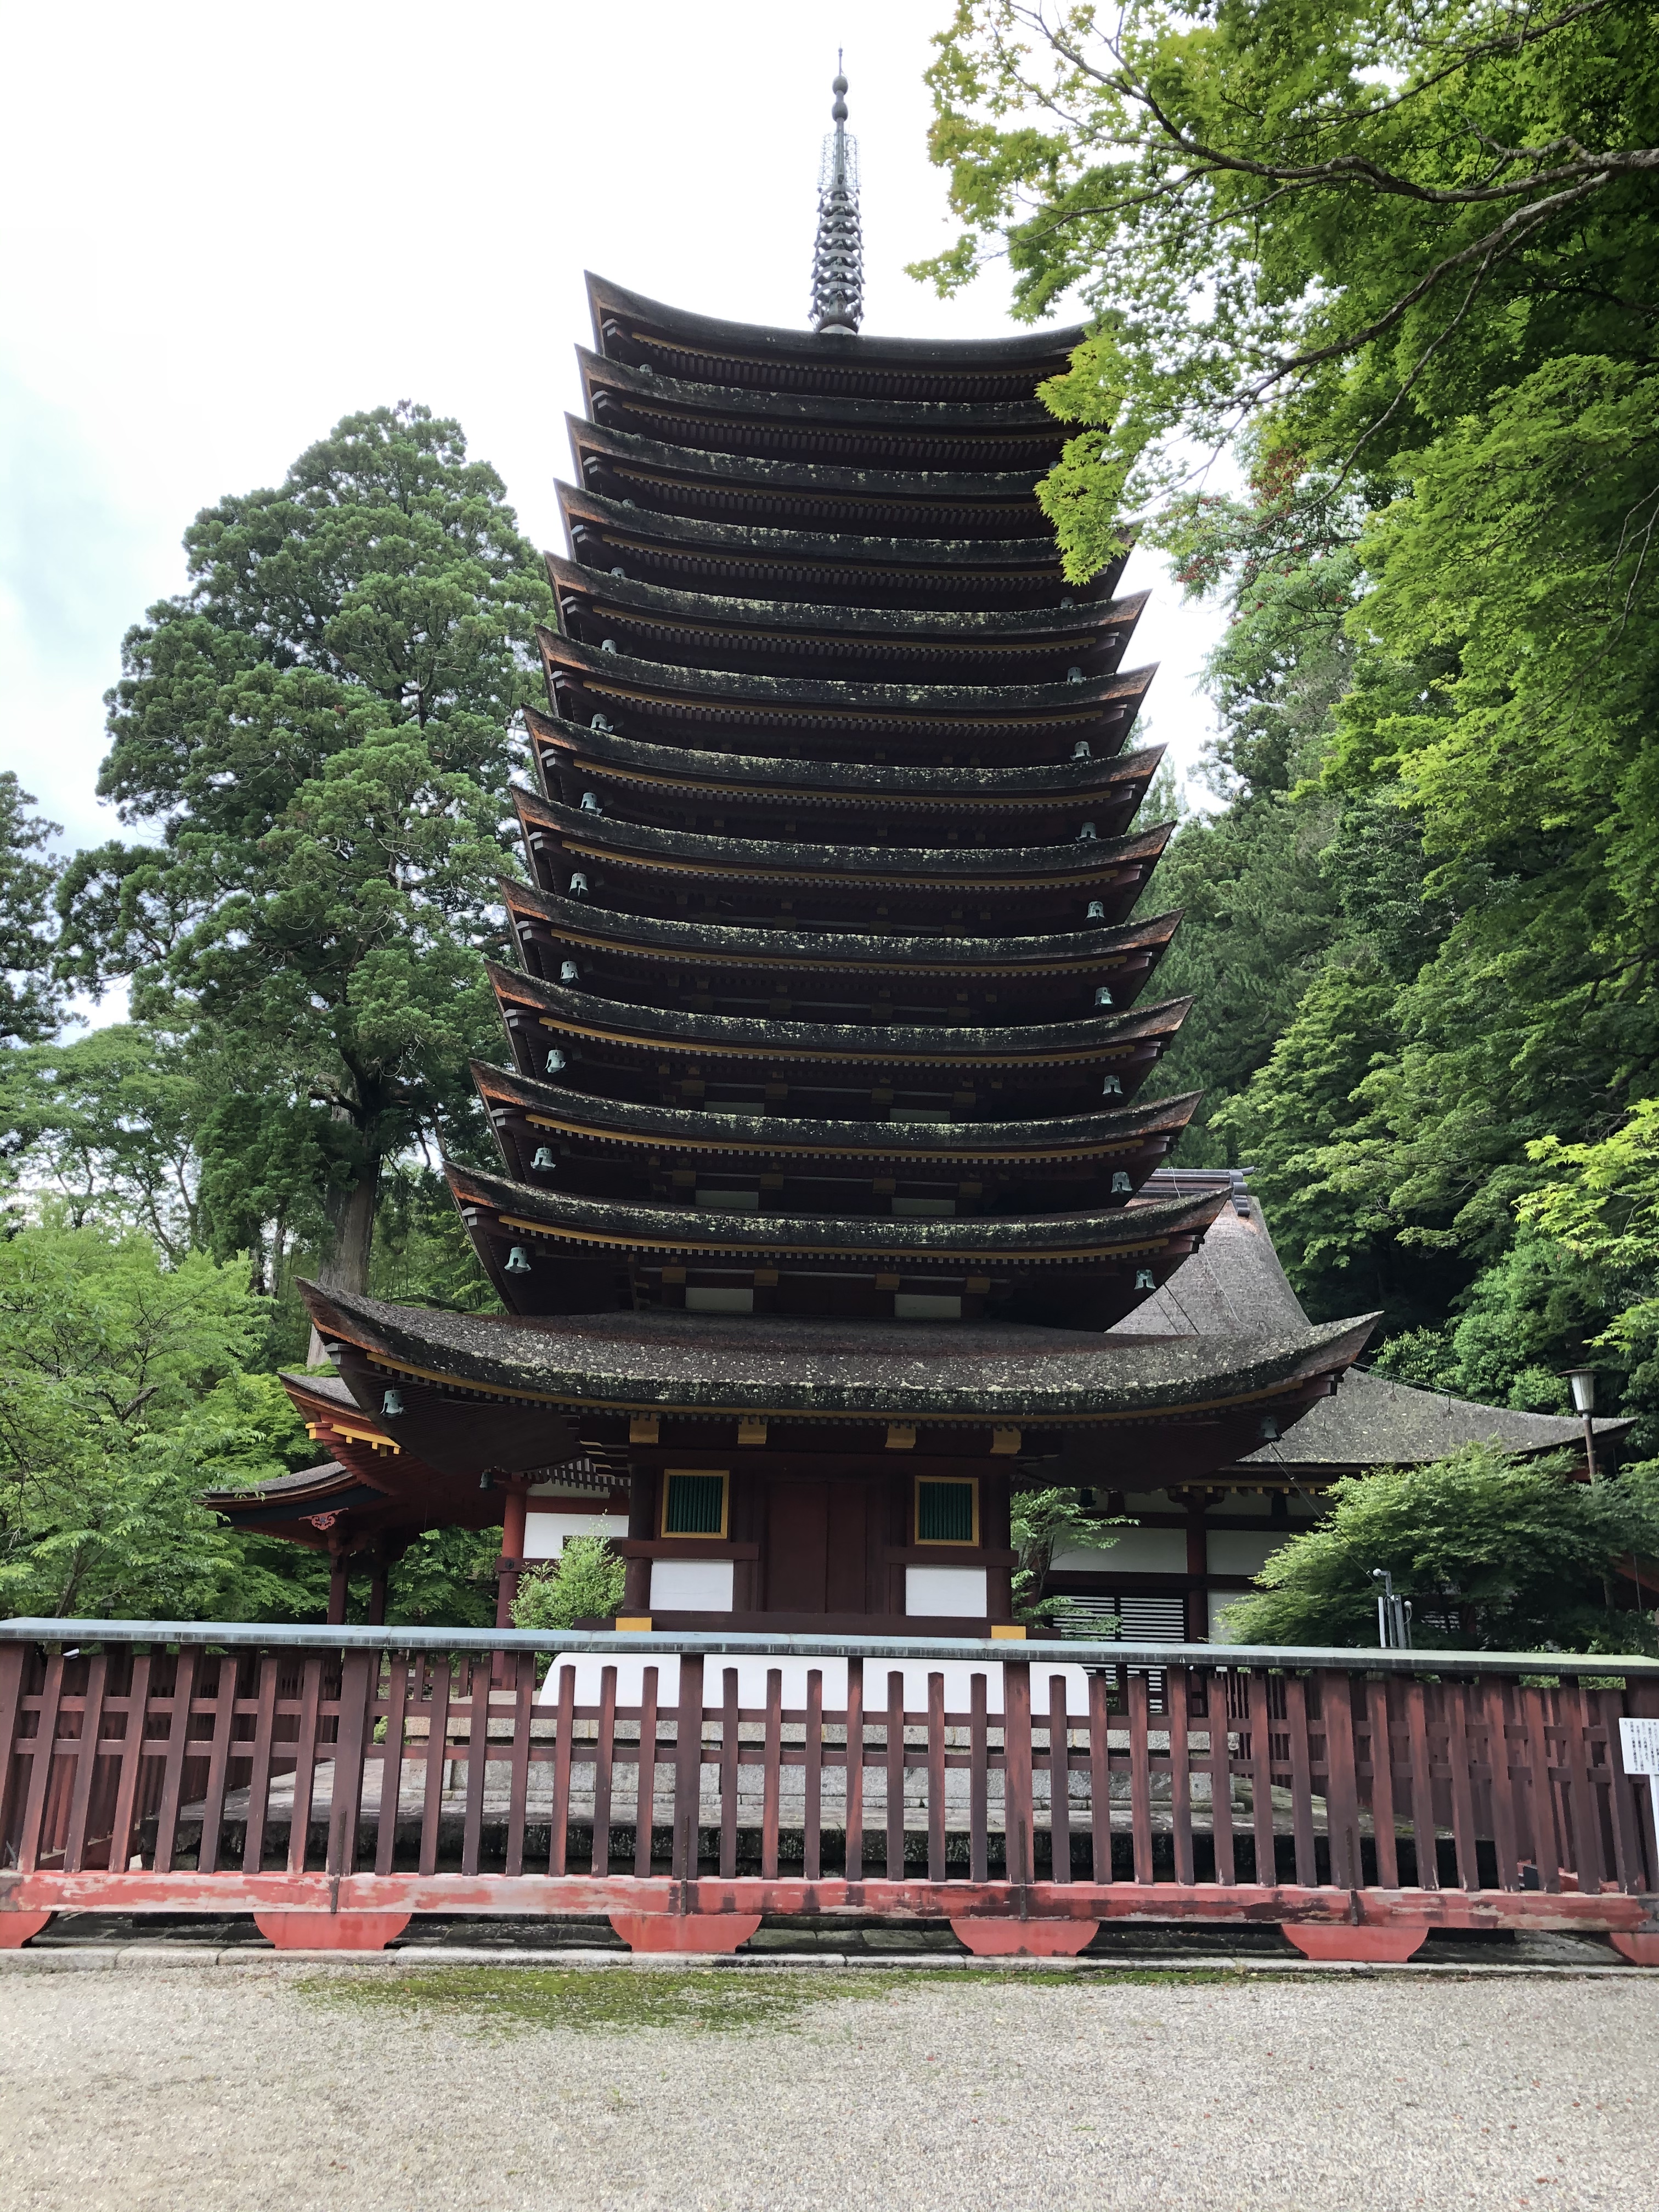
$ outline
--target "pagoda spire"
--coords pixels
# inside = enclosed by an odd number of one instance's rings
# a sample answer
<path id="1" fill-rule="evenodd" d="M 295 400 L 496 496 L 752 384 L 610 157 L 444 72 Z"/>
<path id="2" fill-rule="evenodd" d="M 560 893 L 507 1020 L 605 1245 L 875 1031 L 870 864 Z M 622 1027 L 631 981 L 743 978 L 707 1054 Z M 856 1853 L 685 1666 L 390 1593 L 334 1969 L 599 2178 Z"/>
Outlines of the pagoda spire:
<path id="1" fill-rule="evenodd" d="M 816 332 L 855 335 L 862 319 L 862 257 L 860 219 L 857 141 L 846 131 L 848 80 L 841 71 L 841 55 L 838 50 L 838 70 L 832 85 L 834 131 L 824 137 L 820 169 L 817 229 L 813 268 L 811 320 Z"/>

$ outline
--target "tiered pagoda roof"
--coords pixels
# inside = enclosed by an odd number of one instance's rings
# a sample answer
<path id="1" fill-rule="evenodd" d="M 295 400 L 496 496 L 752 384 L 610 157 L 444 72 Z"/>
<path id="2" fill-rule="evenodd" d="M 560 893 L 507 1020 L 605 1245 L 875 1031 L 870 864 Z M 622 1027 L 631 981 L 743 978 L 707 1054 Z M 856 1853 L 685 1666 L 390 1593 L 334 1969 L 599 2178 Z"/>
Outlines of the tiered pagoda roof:
<path id="1" fill-rule="evenodd" d="M 1216 1200 L 1137 1200 L 1196 1101 L 1136 1102 L 1187 1009 L 1146 990 L 1179 917 L 1133 921 L 1170 828 L 1133 826 L 1160 753 L 1125 747 L 1152 672 L 1123 666 L 1141 601 L 1115 597 L 1115 574 L 1070 585 L 1035 489 L 1060 442 L 1036 385 L 1063 365 L 1080 333 L 942 345 L 714 323 L 589 280 L 597 349 L 581 356 L 589 416 L 569 425 L 578 485 L 562 493 L 572 557 L 549 559 L 559 626 L 539 635 L 551 714 L 527 717 L 538 789 L 517 799 L 532 883 L 502 886 L 523 969 L 492 969 L 514 1066 L 477 1071 L 507 1174 L 452 1170 L 455 1194 L 508 1310 L 528 1317 L 609 1310 L 1005 1321 L 1103 1329 L 1131 1311 L 1197 1246 Z"/>
<path id="2" fill-rule="evenodd" d="M 945 343 L 862 335 L 855 166 L 837 78 L 808 331 L 759 328 L 678 311 L 590 277 L 594 348 L 579 354 L 586 412 L 569 425 L 574 480 L 559 491 L 568 551 L 548 557 L 556 623 L 538 635 L 549 711 L 526 714 L 535 786 L 516 794 L 529 878 L 501 886 L 520 963 L 490 967 L 512 1064 L 474 1066 L 501 1168 L 448 1167 L 453 1191 L 506 1316 L 437 1316 L 307 1287 L 313 1317 L 374 1446 L 323 1419 L 317 1437 L 368 1492 L 425 1498 L 425 1468 L 505 1499 L 501 1617 L 506 1620 L 527 1528 L 578 1461 L 626 1504 L 627 1615 L 672 1624 L 983 1631 L 1011 1618 L 1010 1493 L 1021 1481 L 1101 1480 L 1094 1460 L 1156 1459 L 1162 1480 L 1199 1483 L 1328 1397 L 1370 1323 L 1235 1327 L 1188 1341 L 1124 1337 L 1231 1201 L 1227 1178 L 1171 1179 L 1164 1168 L 1197 1097 L 1145 1094 L 1188 1009 L 1153 987 L 1178 921 L 1147 896 L 1171 826 L 1139 820 L 1161 751 L 1129 743 L 1152 673 L 1132 656 L 1143 597 L 1120 595 L 1121 561 L 1082 586 L 1068 580 L 1036 491 L 1066 441 L 1037 387 L 1067 365 L 1079 330 Z M 304 1486 L 258 1510 L 312 1523 Z"/>

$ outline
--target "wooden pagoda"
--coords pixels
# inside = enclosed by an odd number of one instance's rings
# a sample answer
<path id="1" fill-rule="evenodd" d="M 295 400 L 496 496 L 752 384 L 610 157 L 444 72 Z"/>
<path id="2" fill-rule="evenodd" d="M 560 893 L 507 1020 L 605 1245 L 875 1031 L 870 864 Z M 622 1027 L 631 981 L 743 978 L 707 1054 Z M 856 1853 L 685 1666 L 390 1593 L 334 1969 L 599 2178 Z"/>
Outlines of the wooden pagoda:
<path id="1" fill-rule="evenodd" d="M 550 711 L 527 716 L 537 787 L 519 795 L 528 880 L 502 885 L 520 964 L 492 969 L 512 1062 L 474 1070 L 501 1164 L 447 1170 L 472 1240 L 511 1320 L 439 1315 L 313 1290 L 312 1311 L 340 1379 L 293 1382 L 330 1464 L 262 1500 L 263 1522 L 383 1572 L 416 1526 L 502 1522 L 503 1616 L 535 1528 L 605 1520 L 628 1559 L 625 1619 L 663 1626 L 970 1633 L 1012 1625 L 1010 1499 L 1016 1485 L 1065 1479 L 1124 1492 L 1237 1462 L 1328 1393 L 1365 1338 L 1365 1322 L 1186 1341 L 1122 1334 L 1230 1202 L 1226 1180 L 1152 1188 L 1196 1097 L 1140 1096 L 1186 1012 L 1154 987 L 1177 917 L 1141 913 L 1168 827 L 1135 824 L 1159 754 L 1128 743 L 1151 672 L 1124 665 L 1142 601 L 1117 595 L 1118 569 L 1070 584 L 1035 493 L 1064 437 L 1036 388 L 1066 363 L 1078 331 L 945 344 L 863 337 L 845 296 L 823 328 L 799 333 L 710 320 L 590 279 L 595 349 L 580 356 L 587 411 L 570 426 L 575 481 L 561 493 L 570 555 L 548 560 L 558 621 L 539 638 Z"/>
<path id="2" fill-rule="evenodd" d="M 597 1519 L 628 1560 L 624 1625 L 955 1634 L 1013 1629 L 1010 1502 L 1018 1485 L 1062 1480 L 1121 1494 L 1240 1464 L 1334 1389 L 1370 1325 L 1272 1322 L 1194 1338 L 1134 1326 L 1231 1202 L 1227 1178 L 1171 1179 L 1164 1169 L 1196 1097 L 1142 1095 L 1187 1011 L 1153 987 L 1178 917 L 1146 911 L 1169 826 L 1137 823 L 1159 751 L 1128 743 L 1152 672 L 1124 665 L 1143 600 L 1119 595 L 1120 562 L 1083 586 L 1068 581 L 1036 490 L 1065 441 L 1037 387 L 1066 366 L 1080 331 L 939 343 L 864 336 L 855 153 L 840 79 L 823 165 L 811 329 L 755 328 L 670 308 L 591 277 L 593 335 L 562 503 L 568 556 L 549 556 L 557 624 L 539 635 L 549 710 L 526 716 L 537 788 L 518 794 L 528 878 L 502 885 L 520 964 L 492 969 L 512 1063 L 475 1069 L 501 1165 L 448 1168 L 454 1196 L 507 1318 L 438 1314 L 310 1289 L 311 1312 L 338 1372 L 290 1382 L 327 1464 L 221 1509 L 331 1553 L 339 1619 L 351 1559 L 369 1565 L 378 1607 L 398 1548 L 434 1521 L 503 1528 L 501 1620 L 524 1564 Z"/>

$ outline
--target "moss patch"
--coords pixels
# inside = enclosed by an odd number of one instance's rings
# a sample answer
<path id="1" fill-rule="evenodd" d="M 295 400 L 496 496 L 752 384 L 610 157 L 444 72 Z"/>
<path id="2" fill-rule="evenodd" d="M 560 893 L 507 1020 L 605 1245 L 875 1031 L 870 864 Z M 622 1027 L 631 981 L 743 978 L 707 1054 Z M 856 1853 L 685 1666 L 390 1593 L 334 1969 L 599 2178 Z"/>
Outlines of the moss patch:
<path id="1" fill-rule="evenodd" d="M 538 2028 L 602 2033 L 648 2029 L 723 2033 L 789 2027 L 805 2008 L 832 1996 L 877 1997 L 888 1991 L 863 1984 L 888 1983 L 896 1977 L 709 1969 L 671 1970 L 623 1967 L 521 1968 L 454 1966 L 387 1975 L 319 1978 L 301 1986 L 317 1999 L 429 2021 L 441 2018 L 476 2031 L 514 2033 Z"/>
<path id="2" fill-rule="evenodd" d="M 831 2002 L 896 1999 L 921 1984 L 940 1984 L 1008 2002 L 1024 1990 L 1062 1988 L 1101 1997 L 1124 1985 L 1178 1988 L 1247 1980 L 1237 1970 L 1112 1970 L 1102 1974 L 1024 1970 L 1006 1978 L 958 1969 L 826 1970 L 594 1967 L 532 1968 L 456 1966 L 417 1969 L 404 1973 L 318 1978 L 301 1984 L 301 1992 L 318 2001 L 400 2015 L 422 2024 L 444 2020 L 471 2032 L 513 2033 L 537 2030 L 608 2033 L 653 2029 L 723 2033 L 791 2027 L 809 2010 Z"/>

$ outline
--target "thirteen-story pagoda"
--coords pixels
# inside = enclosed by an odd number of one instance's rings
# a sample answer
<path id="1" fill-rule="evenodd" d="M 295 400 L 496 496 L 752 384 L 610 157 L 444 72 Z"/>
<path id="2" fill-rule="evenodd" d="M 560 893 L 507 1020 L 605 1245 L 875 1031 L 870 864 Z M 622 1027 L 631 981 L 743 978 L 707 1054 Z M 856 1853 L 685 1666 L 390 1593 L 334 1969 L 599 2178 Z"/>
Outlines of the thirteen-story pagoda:
<path id="1" fill-rule="evenodd" d="M 1248 1455 L 1333 1391 L 1369 1323 L 1250 1325 L 1218 1337 L 1135 1333 L 1134 1318 L 1235 1204 L 1229 1180 L 1164 1170 L 1197 1096 L 1141 1097 L 1187 1008 L 1155 988 L 1177 916 L 1146 913 L 1169 825 L 1136 826 L 1159 751 L 1128 742 L 1152 672 L 1124 666 L 1142 599 L 1117 596 L 1121 562 L 1084 586 L 1068 582 L 1036 489 L 1064 441 L 1036 387 L 1065 367 L 1079 331 L 941 343 L 863 336 L 855 164 L 840 79 L 821 188 L 811 328 L 800 332 L 716 321 L 589 279 L 595 348 L 580 355 L 586 412 L 570 424 L 575 480 L 560 491 L 569 556 L 548 558 L 558 624 L 539 636 L 550 711 L 526 715 L 537 786 L 518 795 L 529 879 L 502 886 L 521 965 L 491 969 L 512 1062 L 474 1070 L 501 1157 L 497 1172 L 450 1166 L 453 1193 L 510 1320 L 436 1313 L 308 1291 L 342 1380 L 293 1380 L 315 1432 L 342 1455 L 313 1513 L 299 1476 L 283 1532 L 379 1560 L 434 1519 L 504 1525 L 503 1615 L 533 1522 L 607 1516 L 628 1562 L 627 1619 L 656 1625 L 968 1634 L 1012 1624 L 1010 1493 L 1021 1482 L 1074 1481 L 1118 1492 L 1199 1481 Z"/>

